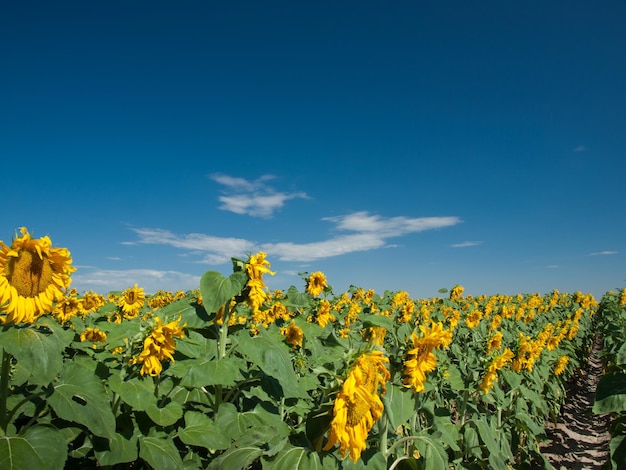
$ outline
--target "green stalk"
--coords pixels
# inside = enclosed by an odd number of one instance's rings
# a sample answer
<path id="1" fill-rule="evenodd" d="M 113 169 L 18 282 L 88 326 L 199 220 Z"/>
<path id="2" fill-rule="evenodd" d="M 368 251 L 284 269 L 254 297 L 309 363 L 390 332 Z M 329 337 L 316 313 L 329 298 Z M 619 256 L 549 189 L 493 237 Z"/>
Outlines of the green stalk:
<path id="1" fill-rule="evenodd" d="M 2 365 L 0 375 L 0 429 L 5 435 L 8 427 L 7 403 L 9 384 L 9 375 L 12 356 L 7 351 L 3 349 Z"/>

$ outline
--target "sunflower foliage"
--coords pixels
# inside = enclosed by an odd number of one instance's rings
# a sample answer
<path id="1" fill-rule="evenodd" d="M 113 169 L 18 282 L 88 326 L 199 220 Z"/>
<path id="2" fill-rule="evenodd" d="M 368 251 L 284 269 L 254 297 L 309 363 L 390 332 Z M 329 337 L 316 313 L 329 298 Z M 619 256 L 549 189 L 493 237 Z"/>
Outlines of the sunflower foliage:
<path id="1" fill-rule="evenodd" d="M 0 350 L 0 468 L 14 470 L 25 468 L 242 469 L 362 469 L 550 468 L 540 452 L 545 420 L 554 419 L 566 397 L 564 385 L 588 356 L 594 327 L 611 323 L 593 321 L 598 306 L 592 296 L 577 292 L 503 296 L 464 296 L 461 285 L 430 299 L 412 299 L 404 291 L 378 293 L 354 286 L 336 295 L 322 272 L 302 273 L 303 286 L 270 292 L 263 278 L 274 274 L 264 252 L 232 261 L 232 274 L 206 271 L 197 289 L 186 292 L 158 292 L 148 295 L 138 285 L 104 295 L 88 291 L 81 295 L 70 289 L 71 259 L 67 251 L 53 252 L 47 239 L 39 245 L 23 233 L 11 247 L 3 244 L 4 277 L 0 277 Z M 56 283 L 36 288 L 14 274 L 38 267 L 40 280 Z"/>
<path id="2" fill-rule="evenodd" d="M 592 410 L 597 414 L 610 416 L 610 468 L 615 469 L 626 468 L 626 343 L 623 338 L 626 330 L 626 289 L 616 291 L 609 291 L 603 297 L 600 303 L 598 314 L 598 329 L 603 332 L 601 357 L 604 371 L 596 390 L 595 399 Z"/>

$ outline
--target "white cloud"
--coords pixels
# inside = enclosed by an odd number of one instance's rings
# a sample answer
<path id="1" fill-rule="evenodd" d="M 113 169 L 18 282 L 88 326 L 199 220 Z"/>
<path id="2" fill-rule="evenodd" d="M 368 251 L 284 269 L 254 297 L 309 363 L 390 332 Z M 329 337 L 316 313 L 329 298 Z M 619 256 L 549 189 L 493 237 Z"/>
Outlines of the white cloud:
<path id="1" fill-rule="evenodd" d="M 184 235 L 177 235 L 167 230 L 155 229 L 133 229 L 132 230 L 139 235 L 139 239 L 137 243 L 146 244 L 167 245 L 178 248 L 203 252 L 209 252 L 205 257 L 204 261 L 210 264 L 221 264 L 229 261 L 232 256 L 240 256 L 249 252 L 255 251 L 256 244 L 250 241 L 244 239 L 229 237 L 218 237 L 195 233 Z"/>
<path id="2" fill-rule="evenodd" d="M 144 289 L 146 293 L 153 293 L 159 290 L 181 290 L 185 291 L 199 288 L 200 276 L 191 275 L 175 271 L 163 271 L 144 269 L 116 270 L 98 270 L 83 272 L 80 268 L 72 276 L 72 286 L 81 292 L 92 290 L 98 292 L 121 291 L 134 286 L 136 284 Z"/>
<path id="3" fill-rule="evenodd" d="M 572 150 L 577 153 L 586 151 L 587 149 L 587 147 L 583 145 L 576 147 Z"/>
<path id="4" fill-rule="evenodd" d="M 453 244 L 451 246 L 456 248 L 465 247 L 475 246 L 479 245 L 483 243 L 482 241 L 468 241 L 464 242 Z"/>
<path id="5" fill-rule="evenodd" d="M 616 251 L 603 251 L 599 252 L 594 252 L 589 254 L 589 256 L 606 255 L 613 255 L 619 253 Z"/>
<path id="6" fill-rule="evenodd" d="M 371 215 L 366 211 L 361 211 L 343 216 L 331 217 L 322 219 L 337 223 L 338 230 L 348 230 L 369 233 L 375 233 L 381 237 L 394 237 L 412 233 L 441 228 L 459 224 L 461 220 L 457 217 L 432 217 L 410 218 L 402 216 L 387 218 L 383 218 L 377 215 Z"/>
<path id="7" fill-rule="evenodd" d="M 286 201 L 297 198 L 308 199 L 307 193 L 301 192 L 279 192 L 266 185 L 265 182 L 274 178 L 272 175 L 264 175 L 253 181 L 221 174 L 214 174 L 209 177 L 226 188 L 225 193 L 218 198 L 222 205 L 218 208 L 239 214 L 267 218 L 271 217 L 275 211 L 283 207 Z"/>
<path id="8" fill-rule="evenodd" d="M 371 234 L 354 234 L 352 235 L 342 236 L 323 241 L 300 244 L 289 242 L 265 244 L 260 247 L 268 254 L 277 256 L 280 260 L 289 261 L 309 261 L 341 255 L 358 251 L 366 251 L 382 247 L 385 243 L 381 237 Z"/>
<path id="9" fill-rule="evenodd" d="M 304 243 L 287 242 L 269 243 L 260 243 L 238 238 L 224 238 L 201 234 L 176 235 L 166 230 L 156 229 L 131 229 L 140 237 L 137 243 L 169 245 L 173 247 L 205 253 L 203 261 L 209 264 L 220 264 L 229 261 L 231 257 L 241 257 L 249 253 L 261 250 L 284 261 L 311 261 L 355 252 L 395 246 L 387 244 L 386 239 L 408 234 L 452 226 L 462 222 L 458 217 L 429 217 L 419 218 L 397 217 L 385 218 L 363 211 L 343 216 L 332 217 L 321 219 L 335 223 L 338 230 L 358 232 L 356 233 L 339 235 L 326 240 Z"/>

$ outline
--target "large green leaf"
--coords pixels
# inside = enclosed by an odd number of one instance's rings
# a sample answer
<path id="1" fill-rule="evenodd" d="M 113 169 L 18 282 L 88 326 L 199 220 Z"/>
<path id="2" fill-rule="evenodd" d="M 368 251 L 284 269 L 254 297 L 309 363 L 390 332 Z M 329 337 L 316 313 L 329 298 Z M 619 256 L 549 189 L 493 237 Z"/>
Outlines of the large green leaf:
<path id="1" fill-rule="evenodd" d="M 236 407 L 230 403 L 222 403 L 219 408 L 216 418 L 216 425 L 230 438 L 240 442 L 244 435 L 248 438 L 246 442 L 255 442 L 254 439 L 255 434 L 250 431 L 255 430 L 259 430 L 263 431 L 269 428 L 271 429 L 271 440 L 276 441 L 281 439 L 289 435 L 289 427 L 282 420 L 279 415 L 264 410 L 261 406 L 257 406 L 254 410 L 242 413 L 238 411 Z M 259 442 L 267 443 L 268 439 L 267 435 L 261 437 Z"/>
<path id="2" fill-rule="evenodd" d="M 391 384 L 387 386 L 387 391 L 382 399 L 384 406 L 385 412 L 389 420 L 391 428 L 395 430 L 401 425 L 405 423 L 415 415 L 416 411 L 416 404 L 412 391 L 395 384 Z"/>
<path id="3" fill-rule="evenodd" d="M 334 470 L 336 467 L 336 462 L 331 458 L 322 459 L 318 453 L 302 447 L 290 447 L 279 452 L 273 459 L 269 460 L 264 459 L 263 468 L 269 470 L 281 470 L 285 469 L 294 470 Z"/>
<path id="4" fill-rule="evenodd" d="M 170 426 L 177 422 L 183 415 L 183 409 L 181 404 L 177 402 L 170 402 L 165 407 L 159 408 L 156 403 L 152 404 L 146 408 L 146 412 L 151 419 L 157 424 L 161 426 Z"/>
<path id="5" fill-rule="evenodd" d="M 183 468 L 183 463 L 178 450 L 171 438 L 149 437 L 140 436 L 139 441 L 139 456 L 155 469 L 162 470 L 178 470 Z"/>
<path id="6" fill-rule="evenodd" d="M 394 322 L 392 318 L 387 316 L 379 315 L 363 314 L 359 316 L 359 320 L 363 321 L 363 328 L 374 327 L 382 327 L 390 330 L 394 328 Z"/>
<path id="7" fill-rule="evenodd" d="M 247 331 L 243 331 L 237 337 L 239 350 L 245 355 L 248 360 L 258 366 L 267 375 L 277 380 L 282 389 L 283 397 L 288 398 L 308 398 L 306 391 L 306 387 L 302 387 L 299 382 L 299 379 L 294 370 L 288 348 L 284 343 L 279 335 L 262 329 L 257 336 L 251 337 Z"/>
<path id="8" fill-rule="evenodd" d="M 64 350 L 71 342 L 75 332 L 63 330 L 55 321 L 41 319 L 37 324 L 18 328 L 10 328 L 5 331 L 0 331 L 0 345 L 8 352 L 25 368 L 30 371 L 29 382 L 33 384 L 46 385 L 52 382 L 63 366 L 62 354 Z"/>
<path id="9" fill-rule="evenodd" d="M 133 435 L 128 438 L 116 432 L 113 438 L 108 440 L 101 438 L 95 439 L 94 446 L 95 453 L 99 466 L 110 466 L 122 463 L 135 462 L 138 457 L 138 435 Z"/>
<path id="10" fill-rule="evenodd" d="M 255 446 L 246 446 L 242 447 L 230 447 L 227 451 L 211 461 L 207 468 L 209 470 L 219 470 L 223 469 L 234 470 L 243 470 L 248 469 L 251 464 L 261 456 L 263 455 L 263 450 Z"/>
<path id="11" fill-rule="evenodd" d="M 144 411 L 148 406 L 156 404 L 155 389 L 153 380 L 149 378 L 141 378 L 137 377 L 123 382 L 118 375 L 112 375 L 108 380 L 108 385 L 111 390 L 119 395 L 122 400 L 137 411 Z"/>
<path id="12" fill-rule="evenodd" d="M 56 429 L 39 425 L 35 425 L 27 430 L 23 436 L 0 436 L 0 467 L 4 470 L 23 470 L 27 469 L 52 470 L 63 469 L 67 456 L 67 447 L 64 435 Z"/>
<path id="13" fill-rule="evenodd" d="M 602 376 L 597 386 L 593 408 L 593 412 L 597 414 L 604 414 L 614 412 L 621 412 L 626 411 L 626 373 L 613 373 Z"/>
<path id="14" fill-rule="evenodd" d="M 182 378 L 181 385 L 188 387 L 202 387 L 213 385 L 233 386 L 243 378 L 241 369 L 245 367 L 245 363 L 239 358 L 232 356 L 218 360 L 211 358 L 205 358 L 178 360 L 168 369 L 167 374 L 176 377 Z"/>
<path id="15" fill-rule="evenodd" d="M 180 339 L 176 343 L 176 351 L 190 358 L 201 358 L 210 359 L 217 355 L 217 341 L 206 338 L 196 331 L 189 331 L 188 335 Z"/>
<path id="16" fill-rule="evenodd" d="M 205 309 L 208 313 L 215 312 L 231 298 L 235 296 L 241 292 L 245 286 L 247 281 L 247 275 L 242 271 L 236 272 L 232 274 L 227 278 L 217 271 L 206 271 L 201 278 L 199 290 L 202 296 L 202 302 Z"/>
<path id="17" fill-rule="evenodd" d="M 232 440 L 215 424 L 215 422 L 202 413 L 193 411 L 189 411 L 184 415 L 185 426 L 178 429 L 178 435 L 182 442 L 188 445 L 203 447 L 211 451 L 228 449 Z"/>
<path id="18" fill-rule="evenodd" d="M 48 399 L 49 404 L 58 416 L 66 420 L 82 424 L 86 426 L 96 435 L 109 438 L 113 438 L 115 434 L 115 418 L 112 412 L 110 402 L 100 379 L 89 370 L 76 363 L 66 363 L 61 373 L 60 380 L 54 385 L 54 391 Z"/>

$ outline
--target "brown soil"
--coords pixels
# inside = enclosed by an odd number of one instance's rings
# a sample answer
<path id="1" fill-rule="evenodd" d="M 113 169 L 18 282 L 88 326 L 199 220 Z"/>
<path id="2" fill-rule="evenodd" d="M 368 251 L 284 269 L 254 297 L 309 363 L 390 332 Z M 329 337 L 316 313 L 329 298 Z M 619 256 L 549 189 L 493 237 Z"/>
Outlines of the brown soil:
<path id="1" fill-rule="evenodd" d="M 610 420 L 609 415 L 597 415 L 592 412 L 596 387 L 599 380 L 602 375 L 602 365 L 598 357 L 602 342 L 597 338 L 594 344 L 588 363 L 584 365 L 567 386 L 567 398 L 556 423 L 550 422 L 546 423 L 548 441 L 540 447 L 542 453 L 556 470 L 576 470 L 580 469 L 599 470 L 606 464 L 609 458 L 609 445 L 610 435 L 608 431 Z"/>

